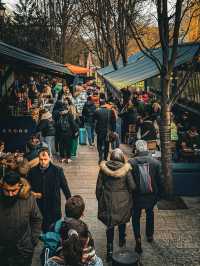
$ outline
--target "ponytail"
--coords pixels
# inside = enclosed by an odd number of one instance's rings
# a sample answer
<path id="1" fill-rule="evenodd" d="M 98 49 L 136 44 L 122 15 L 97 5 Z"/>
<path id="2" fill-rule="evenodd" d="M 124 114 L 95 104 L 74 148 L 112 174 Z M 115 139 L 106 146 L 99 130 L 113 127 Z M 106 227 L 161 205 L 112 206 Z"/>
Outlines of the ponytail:
<path id="1" fill-rule="evenodd" d="M 80 262 L 82 257 L 82 251 L 83 249 L 81 241 L 78 236 L 74 233 L 75 234 L 71 234 L 68 239 L 63 242 L 63 253 L 65 261 L 65 264 L 68 265 L 75 266 L 79 265 Z"/>
<path id="2" fill-rule="evenodd" d="M 61 234 L 63 250 L 63 254 L 66 266 L 67 265 L 73 266 L 82 265 L 82 261 L 83 251 L 87 242 L 91 239 L 90 243 L 94 245 L 94 244 L 92 239 L 87 226 L 83 221 L 71 218 L 70 220 L 64 222 L 61 228 Z"/>

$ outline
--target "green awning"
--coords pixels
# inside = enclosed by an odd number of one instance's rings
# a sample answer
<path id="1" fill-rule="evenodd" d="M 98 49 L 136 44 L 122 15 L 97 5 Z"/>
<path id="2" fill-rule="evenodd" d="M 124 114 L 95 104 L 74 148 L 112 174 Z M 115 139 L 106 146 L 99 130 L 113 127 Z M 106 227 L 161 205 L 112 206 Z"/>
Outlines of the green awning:
<path id="1" fill-rule="evenodd" d="M 98 73 L 106 80 L 116 88 L 119 89 L 130 86 L 138 82 L 151 78 L 160 74 L 158 69 L 153 61 L 147 56 L 140 52 L 130 58 L 129 59 L 127 66 L 123 67 L 121 65 L 117 71 L 111 69 L 111 66 L 99 70 Z M 199 48 L 200 43 L 191 43 L 179 45 L 178 50 L 177 59 L 176 57 L 175 67 L 177 67 L 191 61 Z M 162 63 L 162 52 L 161 48 L 157 48 L 152 50 L 153 55 Z"/>

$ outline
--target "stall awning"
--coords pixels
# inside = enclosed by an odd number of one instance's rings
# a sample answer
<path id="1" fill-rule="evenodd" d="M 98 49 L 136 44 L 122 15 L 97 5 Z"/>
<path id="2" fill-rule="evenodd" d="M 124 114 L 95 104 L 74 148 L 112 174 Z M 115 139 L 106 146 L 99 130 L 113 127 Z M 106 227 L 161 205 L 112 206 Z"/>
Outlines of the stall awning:
<path id="1" fill-rule="evenodd" d="M 86 75 L 89 71 L 89 69 L 84 67 L 70 64 L 65 64 L 66 67 L 74 74 L 82 75 Z"/>
<path id="2" fill-rule="evenodd" d="M 112 65 L 109 65 L 105 67 L 100 69 L 97 71 L 99 75 L 103 76 L 104 75 L 111 73 L 115 71 Z M 127 62 L 128 60 L 128 64 L 135 62 L 138 58 L 140 58 L 143 54 L 142 52 L 138 52 L 128 57 Z M 123 64 L 121 58 L 117 64 L 118 70 L 122 68 L 123 68 Z"/>
<path id="3" fill-rule="evenodd" d="M 108 69 L 104 72 L 105 69 L 98 71 L 99 75 L 100 75 L 116 88 L 120 89 L 134 84 L 138 82 L 143 81 L 149 78 L 159 75 L 159 71 L 154 62 L 150 58 L 143 54 L 144 53 L 139 52 L 132 56 L 128 63 L 126 67 L 120 66 L 118 70 L 111 70 L 110 65 L 109 68 L 111 71 L 107 72 Z M 178 49 L 178 53 L 175 64 L 175 68 L 183 64 L 191 61 L 196 53 L 199 47 L 200 43 L 191 43 L 187 44 L 179 45 Z M 157 59 L 162 63 L 162 52 L 161 48 L 157 48 L 152 50 L 152 52 Z"/>
<path id="4" fill-rule="evenodd" d="M 7 44 L 2 42 L 0 42 L 0 63 L 11 64 L 13 68 L 23 67 L 23 68 L 35 70 L 41 72 L 52 74 L 64 77 L 65 76 L 69 76 L 73 77 L 73 75 L 68 68 L 61 64 L 46 58 L 37 55 L 26 51 Z"/>

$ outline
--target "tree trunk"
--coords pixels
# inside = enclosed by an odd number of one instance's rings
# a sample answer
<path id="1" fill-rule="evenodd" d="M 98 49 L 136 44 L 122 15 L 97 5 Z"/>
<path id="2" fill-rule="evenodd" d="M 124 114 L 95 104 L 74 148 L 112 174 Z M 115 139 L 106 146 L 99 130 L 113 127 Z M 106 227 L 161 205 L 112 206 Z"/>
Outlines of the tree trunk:
<path id="1" fill-rule="evenodd" d="M 164 183 L 166 195 L 170 198 L 172 197 L 173 191 L 172 168 L 172 164 L 171 166 L 172 161 L 171 144 L 171 125 L 170 127 L 171 122 L 170 115 L 171 109 L 168 102 L 169 97 L 170 83 L 170 79 L 166 76 L 168 75 L 161 75 L 161 88 L 162 94 L 161 98 L 162 108 L 161 114 L 160 133 L 161 148 L 162 156 L 162 169 L 164 177 Z"/>
<path id="2" fill-rule="evenodd" d="M 66 63 L 65 60 L 65 40 L 66 40 L 65 36 L 66 32 L 64 27 L 63 27 L 61 35 L 61 63 L 65 64 Z"/>
<path id="3" fill-rule="evenodd" d="M 118 68 L 116 61 L 115 56 L 114 48 L 113 47 L 109 47 L 109 53 L 111 62 L 114 69 L 115 70 L 119 69 Z"/>

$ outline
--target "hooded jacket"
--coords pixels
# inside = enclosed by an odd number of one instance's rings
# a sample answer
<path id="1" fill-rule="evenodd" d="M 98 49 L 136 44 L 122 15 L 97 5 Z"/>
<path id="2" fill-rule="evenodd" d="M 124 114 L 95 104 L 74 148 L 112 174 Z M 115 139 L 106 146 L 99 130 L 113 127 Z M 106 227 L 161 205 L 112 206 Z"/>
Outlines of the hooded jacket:
<path id="1" fill-rule="evenodd" d="M 24 179 L 22 177 L 20 181 L 22 185 L 17 201 L 11 205 L 6 206 L 4 200 L 3 192 L 4 191 L 0 190 L 0 240 L 0 250 L 7 250 L 7 249 L 15 251 L 25 257 L 33 254 L 34 247 L 35 247 L 38 241 L 41 229 L 42 218 L 35 199 L 30 192 L 30 184 Z"/>
<path id="2" fill-rule="evenodd" d="M 96 187 L 96 197 L 98 201 L 98 218 L 107 226 L 113 226 L 129 222 L 131 216 L 132 202 L 132 193 L 135 188 L 135 184 L 131 172 L 131 165 L 127 163 L 124 164 L 120 162 L 115 161 L 111 161 L 105 162 L 103 161 L 100 166 L 100 169 Z"/>

